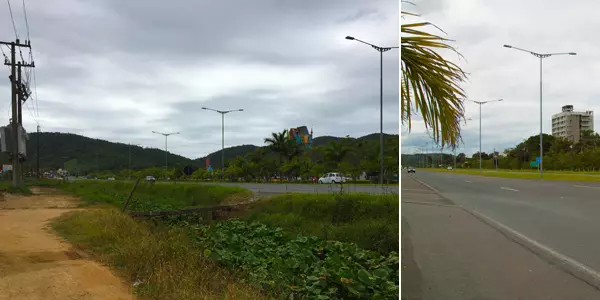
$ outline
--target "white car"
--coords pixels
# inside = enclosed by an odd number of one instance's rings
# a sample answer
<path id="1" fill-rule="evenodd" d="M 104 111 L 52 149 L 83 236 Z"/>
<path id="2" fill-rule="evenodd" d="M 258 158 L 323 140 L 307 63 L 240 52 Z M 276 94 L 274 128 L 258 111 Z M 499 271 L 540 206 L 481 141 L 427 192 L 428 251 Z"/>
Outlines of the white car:
<path id="1" fill-rule="evenodd" d="M 343 183 L 346 181 L 342 173 L 327 173 L 318 179 L 318 183 L 321 184 L 330 184 Z"/>
<path id="2" fill-rule="evenodd" d="M 116 178 L 111 177 L 107 179 L 110 181 L 114 181 L 115 179 Z"/>
<path id="3" fill-rule="evenodd" d="M 156 181 L 156 179 L 152 176 L 146 176 L 145 180 L 148 182 L 152 182 L 152 183 Z"/>

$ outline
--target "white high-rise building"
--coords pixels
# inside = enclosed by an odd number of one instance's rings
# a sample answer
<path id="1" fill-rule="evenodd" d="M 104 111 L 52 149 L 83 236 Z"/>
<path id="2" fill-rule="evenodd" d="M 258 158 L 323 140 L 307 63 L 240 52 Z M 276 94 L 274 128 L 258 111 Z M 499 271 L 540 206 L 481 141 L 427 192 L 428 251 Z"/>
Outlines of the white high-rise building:
<path id="1" fill-rule="evenodd" d="M 552 136 L 564 138 L 576 143 L 580 140 L 582 131 L 587 130 L 594 130 L 594 126 L 593 111 L 589 110 L 584 112 L 575 112 L 572 105 L 566 105 L 562 107 L 562 112 L 552 116 Z"/>

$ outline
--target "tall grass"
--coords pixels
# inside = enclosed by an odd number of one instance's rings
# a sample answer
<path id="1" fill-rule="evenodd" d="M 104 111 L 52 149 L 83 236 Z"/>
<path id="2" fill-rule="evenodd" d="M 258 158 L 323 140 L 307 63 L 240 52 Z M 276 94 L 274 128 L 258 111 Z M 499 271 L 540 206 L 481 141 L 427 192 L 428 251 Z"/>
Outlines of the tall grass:
<path id="1" fill-rule="evenodd" d="M 362 248 L 385 253 L 392 251 L 398 252 L 399 234 L 399 199 L 397 195 L 374 195 L 354 193 L 350 194 L 323 194 L 319 195 L 311 194 L 288 194 L 280 195 L 257 202 L 253 207 L 245 219 L 261 222 L 268 225 L 280 227 L 290 233 L 316 236 L 324 239 L 355 243 Z"/>
<path id="2" fill-rule="evenodd" d="M 188 237 L 189 232 L 181 227 L 152 227 L 146 223 L 137 222 L 114 209 L 103 209 L 72 212 L 63 215 L 52 221 L 52 228 L 77 247 L 85 249 L 97 257 L 100 261 L 109 265 L 122 277 L 128 281 L 137 284 L 133 291 L 139 299 L 269 299 L 256 289 L 242 283 L 232 274 L 208 259 L 204 258 Z"/>
<path id="3" fill-rule="evenodd" d="M 130 205 L 130 210 L 148 211 L 157 210 L 180 209 L 196 207 L 219 205 L 225 202 L 239 202 L 250 198 L 253 194 L 244 188 L 229 186 L 205 185 L 175 184 L 151 184 L 144 182 L 140 182 L 135 192 Z M 116 206 L 122 205 L 135 184 L 132 182 L 110 181 L 98 181 L 86 180 L 84 181 L 67 182 L 57 185 L 61 190 L 77 195 L 88 204 L 100 204 L 104 203 Z"/>

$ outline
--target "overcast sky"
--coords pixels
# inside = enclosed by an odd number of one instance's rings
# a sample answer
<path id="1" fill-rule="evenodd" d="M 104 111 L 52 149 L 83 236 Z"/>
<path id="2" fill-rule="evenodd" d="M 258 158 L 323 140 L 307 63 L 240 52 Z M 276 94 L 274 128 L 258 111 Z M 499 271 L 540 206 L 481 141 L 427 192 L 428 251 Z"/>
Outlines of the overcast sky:
<path id="1" fill-rule="evenodd" d="M 594 0 L 569 2 L 553 0 L 518 1 L 514 0 L 498 1 L 466 0 L 455 1 L 445 0 L 420 0 L 415 2 L 416 6 L 403 4 L 402 9 L 422 14 L 421 20 L 430 21 L 445 31 L 464 58 L 460 60 L 455 54 L 445 53 L 446 57 L 458 63 L 469 75 L 469 79 L 463 86 L 469 99 L 482 101 L 503 98 L 504 102 L 484 104 L 482 108 L 482 146 L 484 152 L 511 147 L 531 136 L 539 134 L 539 59 L 527 53 L 502 47 L 507 44 L 540 53 L 577 52 L 577 56 L 559 56 L 543 59 L 543 132 L 551 135 L 551 116 L 560 112 L 563 105 L 572 104 L 576 111 L 594 110 L 600 112 L 600 93 L 595 78 L 600 78 L 600 41 L 596 37 L 600 22 L 595 14 L 600 8 L 600 2 Z M 464 146 L 459 151 L 470 154 L 479 150 L 479 106 L 469 102 L 465 105 L 467 118 L 472 118 L 463 129 Z M 415 121 L 410 135 L 402 128 L 402 153 L 411 153 L 428 142 L 422 123 Z M 431 32 L 438 32 L 432 27 Z"/>
<path id="2" fill-rule="evenodd" d="M 201 157 L 221 148 L 221 117 L 218 113 L 200 110 L 202 106 L 223 110 L 243 108 L 244 112 L 231 113 L 225 116 L 225 145 L 263 144 L 263 138 L 276 131 L 304 125 L 314 129 L 314 135 L 352 136 L 357 137 L 379 131 L 379 53 L 366 45 L 344 39 L 348 34 L 381 46 L 399 46 L 399 2 L 394 0 L 326 0 L 183 1 L 101 0 L 96 1 L 58 0 L 25 0 L 36 67 L 39 121 L 42 131 L 68 132 L 118 142 L 139 144 L 149 147 L 164 148 L 164 137 L 151 134 L 152 130 L 167 132 L 181 131 L 181 135 L 169 138 L 169 151 L 193 158 Z M 384 131 L 397 134 L 399 130 L 399 52 L 394 50 L 384 54 Z M 0 123 L 8 124 L 10 101 L 7 67 L 0 81 Z M 9 41 L 15 38 L 6 1 L 0 7 L 0 40 Z M 26 32 L 21 1 L 11 0 L 18 35 L 25 40 Z M 37 115 L 31 103 L 24 110 L 24 126 L 29 133 L 35 130 Z"/>

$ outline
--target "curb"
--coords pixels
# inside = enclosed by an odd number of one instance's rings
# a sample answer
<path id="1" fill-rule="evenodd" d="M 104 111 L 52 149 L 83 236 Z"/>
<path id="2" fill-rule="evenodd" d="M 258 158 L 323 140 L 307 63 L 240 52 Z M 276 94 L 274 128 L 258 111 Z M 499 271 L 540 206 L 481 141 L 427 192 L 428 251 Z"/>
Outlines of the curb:
<path id="1" fill-rule="evenodd" d="M 534 240 L 499 222 L 477 211 L 468 209 L 455 203 L 453 206 L 459 208 L 473 216 L 485 224 L 493 228 L 510 240 L 522 246 L 537 256 L 549 263 L 556 266 L 560 269 L 600 291 L 600 273 L 570 257 L 562 254 Z M 451 201 L 443 196 L 438 190 L 425 183 L 420 180 L 412 178 L 450 202 Z"/>

